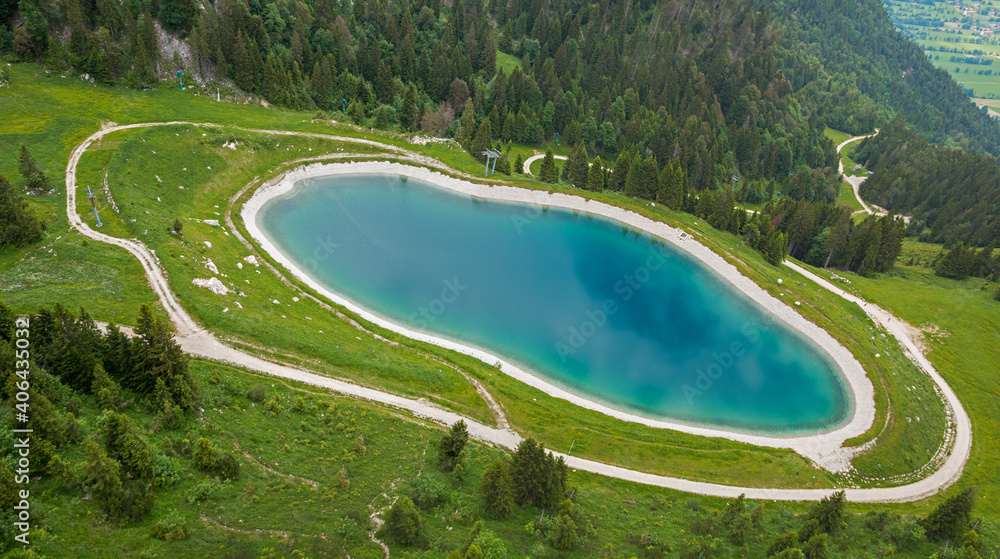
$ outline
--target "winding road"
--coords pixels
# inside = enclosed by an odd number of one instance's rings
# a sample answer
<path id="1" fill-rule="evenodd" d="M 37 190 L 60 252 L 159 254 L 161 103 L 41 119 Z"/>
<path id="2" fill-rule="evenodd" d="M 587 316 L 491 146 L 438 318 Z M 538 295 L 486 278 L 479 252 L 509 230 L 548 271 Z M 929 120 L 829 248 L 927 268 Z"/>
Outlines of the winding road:
<path id="1" fill-rule="evenodd" d="M 72 151 L 66 168 L 67 214 L 70 226 L 87 238 L 124 248 L 140 261 L 151 287 L 174 324 L 178 345 L 188 354 L 323 388 L 352 397 L 360 398 L 409 412 L 415 416 L 445 425 L 464 419 L 471 435 L 479 440 L 508 449 L 514 449 L 523 439 L 508 424 L 496 407 L 499 428 L 485 425 L 434 405 L 422 399 L 413 399 L 326 377 L 310 371 L 270 362 L 221 343 L 189 315 L 172 292 L 154 253 L 138 240 L 117 238 L 95 231 L 83 222 L 77 211 L 77 167 L 81 157 L 91 144 L 106 135 L 117 131 L 167 125 L 220 126 L 215 124 L 174 121 L 125 125 L 108 124 L 90 136 Z M 941 390 L 955 422 L 955 437 L 951 452 L 940 468 L 928 477 L 904 486 L 845 490 L 847 499 L 856 502 L 901 502 L 919 500 L 946 488 L 959 478 L 970 453 L 972 436 L 969 418 L 952 390 L 919 351 L 900 321 L 884 310 L 847 293 L 799 266 L 785 262 L 790 268 L 814 281 L 820 286 L 850 301 L 858 303 L 868 314 L 896 337 L 914 362 L 928 373 Z M 793 501 L 815 501 L 834 493 L 834 489 L 781 489 L 730 486 L 645 473 L 552 451 L 555 455 L 563 457 L 570 468 L 638 483 L 717 497 L 734 498 L 744 493 L 748 498 Z M 306 136 L 373 145 L 395 153 L 394 157 L 447 169 L 442 163 L 411 151 L 369 140 L 331 135 L 282 131 L 254 130 L 261 133 Z"/>
<path id="2" fill-rule="evenodd" d="M 846 175 L 843 160 L 838 157 L 838 169 L 840 174 L 848 183 L 852 185 L 854 194 L 856 198 L 866 213 L 871 214 L 876 213 L 864 201 L 860 196 L 859 191 L 860 185 L 868 178 L 864 176 L 859 177 Z M 877 128 L 873 134 L 857 136 L 850 138 L 846 140 L 837 146 L 836 150 L 839 156 L 842 149 L 847 145 L 853 142 L 873 136 L 878 134 Z"/>
<path id="3" fill-rule="evenodd" d="M 523 164 L 523 168 L 524 174 L 528 175 L 532 175 L 530 171 L 530 166 L 534 161 L 545 158 L 545 154 L 537 154 L 532 156 L 525 160 Z M 554 159 L 559 160 L 567 160 L 569 157 L 558 155 L 553 155 Z"/>

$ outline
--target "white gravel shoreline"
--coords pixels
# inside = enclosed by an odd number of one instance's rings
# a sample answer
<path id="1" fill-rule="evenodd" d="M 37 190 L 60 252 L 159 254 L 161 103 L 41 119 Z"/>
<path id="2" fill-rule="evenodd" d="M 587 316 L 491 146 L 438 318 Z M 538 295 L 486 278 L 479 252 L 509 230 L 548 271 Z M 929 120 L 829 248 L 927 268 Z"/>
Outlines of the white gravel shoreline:
<path id="1" fill-rule="evenodd" d="M 467 354 L 489 363 L 500 362 L 502 372 L 550 395 L 610 416 L 656 428 L 665 428 L 701 436 L 719 437 L 760 446 L 792 449 L 832 472 L 850 470 L 850 452 L 842 447 L 844 441 L 867 431 L 874 422 L 875 410 L 873 386 L 855 357 L 828 333 L 803 317 L 793 308 L 771 295 L 710 249 L 689 237 L 685 241 L 680 230 L 615 206 L 571 195 L 505 186 L 476 184 L 446 176 L 428 169 L 395 163 L 370 161 L 350 163 L 316 164 L 297 168 L 258 190 L 242 207 L 241 214 L 248 232 L 261 247 L 299 279 L 327 298 L 351 310 L 368 321 L 411 338 L 431 343 Z M 306 274 L 281 253 L 256 225 L 256 215 L 266 202 L 289 192 L 302 179 L 335 175 L 380 173 L 412 177 L 463 194 L 499 201 L 542 205 L 582 211 L 612 219 L 656 236 L 697 259 L 775 317 L 804 335 L 830 357 L 846 382 L 853 402 L 853 414 L 849 421 L 825 433 L 785 437 L 754 434 L 643 417 L 583 398 L 532 374 L 485 351 L 398 325 L 363 308 L 324 287 Z"/>

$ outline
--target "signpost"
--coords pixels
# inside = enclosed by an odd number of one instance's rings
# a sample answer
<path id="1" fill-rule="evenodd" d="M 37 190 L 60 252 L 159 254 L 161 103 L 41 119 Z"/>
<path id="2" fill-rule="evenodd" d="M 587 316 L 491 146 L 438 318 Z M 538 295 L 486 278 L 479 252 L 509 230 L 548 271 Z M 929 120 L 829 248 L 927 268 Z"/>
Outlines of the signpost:
<path id="1" fill-rule="evenodd" d="M 182 71 L 178 70 L 177 73 L 177 77 L 179 78 L 180 82 L 180 89 L 183 90 L 184 88 L 182 77 L 183 76 Z"/>

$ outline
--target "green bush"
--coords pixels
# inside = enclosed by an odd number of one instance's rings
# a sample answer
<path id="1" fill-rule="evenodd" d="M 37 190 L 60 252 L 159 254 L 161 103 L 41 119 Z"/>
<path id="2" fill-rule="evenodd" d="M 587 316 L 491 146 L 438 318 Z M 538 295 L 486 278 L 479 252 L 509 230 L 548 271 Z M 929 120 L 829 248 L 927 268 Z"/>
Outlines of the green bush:
<path id="1" fill-rule="evenodd" d="M 153 466 L 155 477 L 155 485 L 159 487 L 169 487 L 174 485 L 181 479 L 173 460 L 167 456 L 163 455 L 157 455 L 154 459 Z"/>
<path id="2" fill-rule="evenodd" d="M 202 502 L 208 499 L 214 493 L 224 485 L 228 485 L 228 482 L 221 482 L 218 478 L 212 477 L 205 479 L 191 490 L 187 500 L 191 504 Z"/>
<path id="3" fill-rule="evenodd" d="M 188 539 L 189 535 L 187 528 L 187 523 L 179 512 L 175 509 L 172 509 L 165 517 L 152 527 L 151 533 L 152 538 L 169 542 Z"/>
<path id="4" fill-rule="evenodd" d="M 267 389 L 265 385 L 259 383 L 256 384 L 248 390 L 246 395 L 249 400 L 256 403 L 261 404 L 265 401 Z"/>
<path id="5" fill-rule="evenodd" d="M 429 510 L 435 508 L 448 502 L 449 498 L 448 492 L 444 485 L 437 480 L 429 476 L 415 478 L 412 482 L 412 488 L 410 492 L 410 498 L 417 507 L 423 510 Z"/>

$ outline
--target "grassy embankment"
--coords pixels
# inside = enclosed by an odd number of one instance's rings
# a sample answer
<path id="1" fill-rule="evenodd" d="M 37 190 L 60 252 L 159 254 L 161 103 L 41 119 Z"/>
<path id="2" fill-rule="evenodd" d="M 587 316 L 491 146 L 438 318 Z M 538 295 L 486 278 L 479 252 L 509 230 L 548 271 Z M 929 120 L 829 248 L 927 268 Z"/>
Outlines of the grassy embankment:
<path id="1" fill-rule="evenodd" d="M 466 448 L 468 473 L 461 483 L 440 472 L 435 455 L 438 430 L 364 402 L 333 396 L 309 386 L 264 377 L 197 359 L 191 369 L 202 390 L 202 413 L 188 419 L 181 431 L 158 431 L 150 434 L 147 442 L 158 448 L 183 446 L 180 440 L 207 436 L 217 448 L 234 451 L 242 463 L 240 478 L 220 483 L 194 468 L 189 456 L 173 455 L 174 481 L 152 489 L 156 504 L 151 514 L 138 522 L 118 525 L 105 522 L 94 503 L 44 477 L 34 487 L 32 548 L 47 557 L 223 557 L 334 557 L 346 552 L 353 558 L 380 559 L 384 554 L 364 533 L 372 527 L 368 516 L 399 495 L 414 495 L 417 484 L 428 503 L 420 508 L 424 533 L 435 547 L 426 552 L 391 544 L 393 557 L 440 557 L 463 546 L 473 523 L 480 517 L 475 483 L 500 452 L 475 443 Z M 717 521 L 724 500 L 697 497 L 581 473 L 570 473 L 570 486 L 575 487 L 578 529 L 584 539 L 575 553 L 556 554 L 545 540 L 524 530 L 526 524 L 541 522 L 537 509 L 518 510 L 510 521 L 483 520 L 486 528 L 495 532 L 518 557 L 599 557 L 610 545 L 613 557 L 638 557 L 649 544 L 687 551 L 709 542 L 723 553 L 739 553 L 739 547 L 705 535 L 706 529 L 722 537 Z M 846 529 L 831 537 L 829 557 L 884 556 L 890 545 L 865 528 L 865 512 L 903 507 L 852 506 Z M 762 523 L 746 544 L 751 557 L 761 557 L 775 537 L 800 527 L 805 504 L 757 503 L 763 507 Z M 83 439 L 95 437 L 100 412 L 91 396 L 80 399 Z M 189 538 L 164 542 L 149 537 L 154 524 L 170 522 L 186 526 Z M 939 550 L 935 545 L 918 542 L 914 548 L 896 552 L 895 557 L 920 558 Z M 125 411 L 142 429 L 153 429 L 152 417 L 133 404 Z M 63 450 L 64 459 L 82 463 L 84 442 Z M 280 402 L 276 412 L 267 412 L 259 402 L 265 399 Z M 991 523 L 983 526 L 984 540 L 995 541 Z"/>

